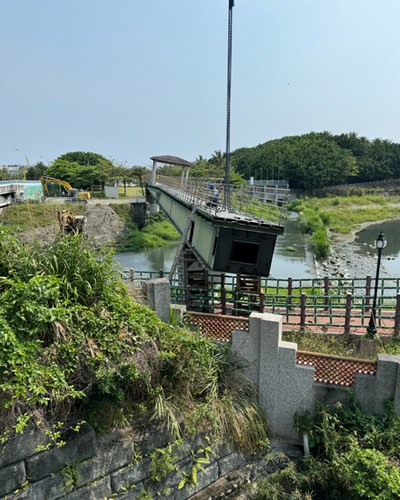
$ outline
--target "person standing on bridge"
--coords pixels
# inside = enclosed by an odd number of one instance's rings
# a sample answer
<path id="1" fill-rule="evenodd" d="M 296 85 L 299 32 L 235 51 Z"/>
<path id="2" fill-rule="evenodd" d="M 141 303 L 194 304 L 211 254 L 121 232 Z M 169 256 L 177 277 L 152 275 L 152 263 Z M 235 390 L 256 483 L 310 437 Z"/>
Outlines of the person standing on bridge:
<path id="1" fill-rule="evenodd" d="M 213 193 L 210 199 L 210 201 L 208 205 L 209 206 L 212 208 L 216 208 L 218 204 L 219 196 L 219 191 L 216 185 L 215 187 L 214 184 L 210 184 L 209 186 L 210 190 L 213 190 Z"/>

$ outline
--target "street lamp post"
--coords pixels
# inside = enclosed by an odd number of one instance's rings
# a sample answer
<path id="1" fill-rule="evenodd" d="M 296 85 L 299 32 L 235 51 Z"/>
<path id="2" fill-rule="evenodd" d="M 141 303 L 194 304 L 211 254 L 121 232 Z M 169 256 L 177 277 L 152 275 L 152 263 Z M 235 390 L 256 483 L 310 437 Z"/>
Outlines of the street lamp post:
<path id="1" fill-rule="evenodd" d="M 26 175 L 27 171 L 29 168 L 29 161 L 27 156 L 24 152 L 17 148 L 14 148 L 14 150 L 19 152 L 24 155 L 26 162 L 27 166 L 25 170 L 24 168 L 23 180 L 26 180 Z"/>
<path id="2" fill-rule="evenodd" d="M 368 334 L 372 335 L 372 336 L 376 334 L 377 330 L 376 329 L 376 319 L 377 297 L 379 276 L 381 261 L 381 255 L 383 248 L 385 248 L 387 244 L 387 240 L 384 238 L 382 230 L 374 243 L 375 246 L 378 251 L 377 269 L 376 270 L 375 285 L 373 303 L 370 316 L 369 323 L 367 329 Z"/>

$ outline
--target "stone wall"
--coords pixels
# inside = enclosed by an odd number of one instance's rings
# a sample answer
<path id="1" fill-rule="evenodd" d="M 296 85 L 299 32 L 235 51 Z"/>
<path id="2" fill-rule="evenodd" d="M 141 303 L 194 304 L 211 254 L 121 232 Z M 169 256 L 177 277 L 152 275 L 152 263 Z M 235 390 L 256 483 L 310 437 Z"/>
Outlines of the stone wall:
<path id="1" fill-rule="evenodd" d="M 250 318 L 249 332 L 235 331 L 232 337 L 232 349 L 245 359 L 247 376 L 258 389 L 260 402 L 266 414 L 272 436 L 300 443 L 300 437 L 293 426 L 295 414 L 307 412 L 313 413 L 318 403 L 331 404 L 338 401 L 347 402 L 349 389 L 336 385 L 314 382 L 315 367 L 296 365 L 297 344 L 282 341 L 282 316 L 265 313 L 253 313 Z M 378 355 L 377 370 L 376 376 L 357 374 L 352 390 L 364 410 L 378 415 L 384 413 L 384 404 L 389 398 L 394 398 L 396 412 L 400 415 L 400 356 Z"/>
<path id="2" fill-rule="evenodd" d="M 198 470 L 198 485 L 187 483 L 184 488 L 178 489 L 179 483 L 186 473 L 190 477 L 196 457 L 204 456 L 201 451 L 207 443 L 204 438 L 199 437 L 190 442 L 169 446 L 169 439 L 167 434 L 158 430 L 139 436 L 120 431 L 97 436 L 89 425 L 83 424 L 78 431 L 70 431 L 66 438 L 66 445 L 59 447 L 51 447 L 45 451 L 37 452 L 37 445 L 49 443 L 49 438 L 42 432 L 32 430 L 18 436 L 3 446 L 0 456 L 0 500 L 18 500 L 27 499 L 32 500 L 75 499 L 96 500 L 110 498 L 120 498 L 125 500 L 139 498 L 145 493 L 158 497 L 180 500 L 186 499 L 241 465 L 244 461 L 243 456 L 231 447 L 218 447 L 211 456 L 208 464 L 203 464 L 204 470 Z M 154 472 L 150 455 L 156 449 L 161 457 L 164 452 L 173 457 L 174 470 L 157 481 L 150 479 Z"/>

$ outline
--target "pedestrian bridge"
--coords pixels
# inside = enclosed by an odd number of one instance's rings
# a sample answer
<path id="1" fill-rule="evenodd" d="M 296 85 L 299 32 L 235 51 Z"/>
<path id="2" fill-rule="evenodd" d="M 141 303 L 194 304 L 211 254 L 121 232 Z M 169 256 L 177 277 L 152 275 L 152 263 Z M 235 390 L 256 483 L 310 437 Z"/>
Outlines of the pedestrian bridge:
<path id="1" fill-rule="evenodd" d="M 250 186 L 230 186 L 230 204 L 228 208 L 224 207 L 222 201 L 224 195 L 222 184 L 213 181 L 211 190 L 209 181 L 189 179 L 184 170 L 181 178 L 165 176 L 156 176 L 154 167 L 151 183 L 147 187 L 147 191 L 152 201 L 157 203 L 181 234 L 186 245 L 206 269 L 214 271 L 260 276 L 268 276 L 271 264 L 277 236 L 283 233 L 283 210 L 276 205 L 283 205 L 288 195 L 287 190 L 275 190 L 272 195 L 262 187 Z M 219 192 L 218 199 L 214 200 L 214 190 L 216 186 Z"/>

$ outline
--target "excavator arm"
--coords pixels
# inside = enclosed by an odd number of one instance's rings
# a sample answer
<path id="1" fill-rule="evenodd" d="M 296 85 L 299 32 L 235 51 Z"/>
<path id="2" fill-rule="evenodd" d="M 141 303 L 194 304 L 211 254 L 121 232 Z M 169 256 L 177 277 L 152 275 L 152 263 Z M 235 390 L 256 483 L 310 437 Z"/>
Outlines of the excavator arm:
<path id="1" fill-rule="evenodd" d="M 75 191 L 70 184 L 66 181 L 50 177 L 45 176 L 41 176 L 43 177 L 40 177 L 40 182 L 42 183 L 43 189 L 47 196 L 48 190 L 47 185 L 48 183 L 57 184 L 63 186 L 66 190 L 69 195 L 73 195 Z"/>
<path id="2" fill-rule="evenodd" d="M 43 187 L 44 196 L 47 197 L 49 193 L 48 189 L 47 184 L 54 184 L 61 185 L 67 192 L 68 196 L 74 200 L 78 200 L 87 203 L 87 199 L 91 199 L 91 195 L 90 191 L 79 191 L 71 186 L 68 182 L 63 180 L 45 176 L 40 177 L 40 181 Z"/>

